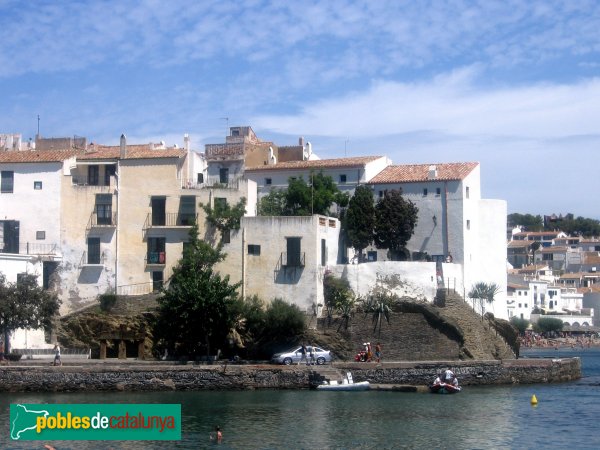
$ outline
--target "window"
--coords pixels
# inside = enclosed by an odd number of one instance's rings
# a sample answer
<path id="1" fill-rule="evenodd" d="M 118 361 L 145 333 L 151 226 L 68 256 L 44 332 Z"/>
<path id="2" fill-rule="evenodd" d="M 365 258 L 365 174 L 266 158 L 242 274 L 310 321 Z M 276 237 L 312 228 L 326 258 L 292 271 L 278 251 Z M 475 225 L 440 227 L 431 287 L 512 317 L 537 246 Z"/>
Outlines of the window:
<path id="1" fill-rule="evenodd" d="M 147 257 L 147 264 L 165 264 L 166 257 L 165 252 L 166 238 L 162 237 L 149 237 L 147 241 L 147 248 L 148 252 Z"/>
<path id="2" fill-rule="evenodd" d="M 100 242 L 100 238 L 96 237 L 91 237 L 87 239 L 87 264 L 100 264 L 101 262 Z"/>
<path id="3" fill-rule="evenodd" d="M 34 190 L 42 190 L 42 181 L 34 181 Z"/>
<path id="4" fill-rule="evenodd" d="M 152 226 L 165 226 L 166 220 L 166 197 L 151 197 L 152 219 Z"/>
<path id="5" fill-rule="evenodd" d="M 225 244 L 230 244 L 231 234 L 229 229 L 225 229 L 222 234 L 222 242 Z"/>
<path id="6" fill-rule="evenodd" d="M 423 196 L 427 196 L 428 194 L 428 190 L 429 189 L 425 188 L 423 190 Z"/>
<path id="7" fill-rule="evenodd" d="M 518 305 L 519 308 L 522 308 L 522 304 L 520 302 Z"/>
<path id="8" fill-rule="evenodd" d="M 272 183 L 272 179 L 270 178 L 265 178 L 265 185 L 271 185 Z"/>
<path id="9" fill-rule="evenodd" d="M 177 225 L 184 226 L 192 226 L 196 219 L 196 196 L 182 196 L 180 199 L 179 216 Z"/>
<path id="10" fill-rule="evenodd" d="M 204 182 L 204 177 L 203 173 L 198 173 L 197 176 L 197 183 L 199 184 L 203 184 Z"/>
<path id="11" fill-rule="evenodd" d="M 161 289 L 163 285 L 164 278 L 163 271 L 153 271 L 152 273 L 153 291 L 157 291 Z"/>
<path id="12" fill-rule="evenodd" d="M 439 188 L 436 188 L 436 196 L 440 196 L 441 194 L 441 188 L 437 187 Z"/>
<path id="13" fill-rule="evenodd" d="M 377 251 L 368 251 L 367 254 L 367 259 L 369 262 L 373 262 L 377 261 Z"/>
<path id="14" fill-rule="evenodd" d="M 213 206 L 215 210 L 222 210 L 226 208 L 227 206 L 227 200 L 228 199 L 224 198 L 215 197 L 214 200 L 214 206 Z"/>
<path id="15" fill-rule="evenodd" d="M 19 286 L 23 284 L 26 279 L 28 274 L 26 272 L 24 273 L 18 273 L 17 276 L 17 286 Z"/>
<path id="16" fill-rule="evenodd" d="M 466 226 L 467 230 L 470 230 L 470 224 L 471 226 L 470 221 L 471 220 L 467 220 L 466 222 Z"/>
<path id="17" fill-rule="evenodd" d="M 14 185 L 14 171 L 0 171 L 0 193 L 13 193 Z"/>
<path id="18" fill-rule="evenodd" d="M 89 166 L 88 167 L 88 185 L 97 186 L 99 182 L 99 166 L 97 165 L 91 165 Z"/>
<path id="19" fill-rule="evenodd" d="M 466 186 L 465 198 L 466 197 L 468 200 L 470 197 L 470 190 L 469 186 Z"/>
<path id="20" fill-rule="evenodd" d="M 321 239 L 321 266 L 326 266 L 327 262 L 327 250 L 326 241 L 325 239 Z"/>
<path id="21" fill-rule="evenodd" d="M 261 246 L 260 245 L 250 244 L 248 246 L 248 253 L 249 255 L 260 256 L 261 248 Z"/>
<path id="22" fill-rule="evenodd" d="M 104 167 L 106 168 L 105 169 L 104 176 L 105 174 L 104 185 L 106 186 L 110 186 L 110 180 L 111 176 L 115 176 L 116 174 L 116 166 L 112 165 L 108 165 Z"/>
<path id="23" fill-rule="evenodd" d="M 303 266 L 302 262 L 303 263 L 301 255 L 301 237 L 288 237 L 286 239 L 287 243 L 286 248 L 287 246 L 286 264 L 287 266 L 298 267 Z"/>
<path id="24" fill-rule="evenodd" d="M 341 174 L 339 178 L 340 179 L 340 183 L 346 183 L 347 181 L 347 179 L 346 174 Z"/>
<path id="25" fill-rule="evenodd" d="M 521 296 L 522 294 L 522 292 L 520 291 L 518 291 L 518 295 Z"/>
<path id="26" fill-rule="evenodd" d="M 383 198 L 384 195 L 384 191 L 382 190 L 381 189 L 378 193 L 379 198 Z"/>
<path id="27" fill-rule="evenodd" d="M 95 208 L 97 224 L 100 225 L 112 225 L 112 194 L 97 194 Z"/>
<path id="28" fill-rule="evenodd" d="M 36 231 L 36 240 L 45 240 L 45 237 L 46 239 L 45 231 Z"/>
<path id="29" fill-rule="evenodd" d="M 220 168 L 219 173 L 219 182 L 222 184 L 227 184 L 229 180 L 229 169 L 227 168 Z"/>

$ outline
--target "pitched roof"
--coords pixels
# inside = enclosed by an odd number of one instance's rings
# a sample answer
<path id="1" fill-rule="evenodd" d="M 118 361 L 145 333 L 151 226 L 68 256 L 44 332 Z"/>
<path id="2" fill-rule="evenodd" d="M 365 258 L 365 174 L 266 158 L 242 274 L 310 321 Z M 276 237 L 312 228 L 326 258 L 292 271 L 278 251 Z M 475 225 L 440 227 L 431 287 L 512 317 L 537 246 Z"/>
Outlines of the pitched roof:
<path id="1" fill-rule="evenodd" d="M 552 246 L 550 247 L 546 247 L 539 250 L 540 253 L 554 253 L 565 252 L 567 251 L 567 247 L 563 246 Z"/>
<path id="2" fill-rule="evenodd" d="M 0 163 L 32 163 L 55 162 L 61 162 L 83 152 L 80 150 L 68 149 L 70 150 L 45 150 L 9 151 L 0 151 Z"/>
<path id="3" fill-rule="evenodd" d="M 532 232 L 527 231 L 523 232 L 518 232 L 513 235 L 516 236 L 533 236 L 550 237 L 554 236 L 555 237 L 559 237 L 557 236 L 563 232 L 559 231 L 548 231 Z"/>
<path id="4" fill-rule="evenodd" d="M 441 181 L 462 180 L 472 172 L 480 163 L 474 162 L 462 162 L 460 163 L 424 164 L 412 165 L 392 165 L 385 168 L 377 175 L 368 182 L 368 184 L 401 183 L 429 181 L 429 168 L 434 165 L 438 173 L 434 180 Z"/>
<path id="5" fill-rule="evenodd" d="M 509 241 L 507 247 L 510 248 L 519 248 L 524 247 L 526 248 L 532 245 L 533 243 L 532 241 L 522 240 L 512 240 L 514 241 Z"/>
<path id="6" fill-rule="evenodd" d="M 316 169 L 354 167 L 362 167 L 368 163 L 383 157 L 381 156 L 367 156 L 365 157 L 354 157 L 314 160 L 291 161 L 268 165 L 246 168 L 245 170 L 250 172 L 254 171 L 273 170 L 287 170 L 310 169 Z"/>
<path id="7" fill-rule="evenodd" d="M 185 150 L 173 147 L 169 147 L 162 149 L 154 149 L 152 144 L 144 144 L 140 145 L 127 145 L 126 158 L 120 158 L 120 146 L 114 146 L 92 145 L 88 147 L 88 151 L 84 154 L 78 155 L 77 159 L 82 161 L 87 160 L 112 159 L 138 159 L 159 158 L 179 158 L 185 156 L 186 152 Z"/>

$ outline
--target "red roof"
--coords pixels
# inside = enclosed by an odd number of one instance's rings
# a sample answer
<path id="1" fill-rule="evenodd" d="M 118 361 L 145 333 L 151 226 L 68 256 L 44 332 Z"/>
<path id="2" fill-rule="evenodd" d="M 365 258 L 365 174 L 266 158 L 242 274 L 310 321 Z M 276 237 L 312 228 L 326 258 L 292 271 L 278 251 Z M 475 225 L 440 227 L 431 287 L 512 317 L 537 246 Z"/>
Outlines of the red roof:
<path id="1" fill-rule="evenodd" d="M 452 163 L 430 164 L 408 165 L 392 165 L 387 167 L 367 183 L 371 184 L 404 183 L 430 181 L 429 175 L 430 167 L 435 166 L 437 174 L 433 180 L 442 181 L 461 180 L 468 176 L 480 163 L 475 162 L 467 162 L 463 163 Z"/>
<path id="2" fill-rule="evenodd" d="M 246 168 L 245 170 L 249 172 L 255 171 L 272 170 L 318 169 L 331 168 L 358 167 L 363 167 L 368 163 L 376 160 L 382 158 L 382 156 L 368 156 L 366 157 L 354 157 L 330 159 L 295 161 L 291 161 L 268 165 Z"/>
<path id="3" fill-rule="evenodd" d="M 70 150 L 48 150 L 6 151 L 0 151 L 0 163 L 32 163 L 55 162 L 61 162 L 83 152 L 80 150 L 68 149 Z"/>
<path id="4" fill-rule="evenodd" d="M 149 144 L 144 144 L 140 145 L 127 145 L 125 158 L 120 158 L 120 146 L 113 146 L 91 145 L 85 154 L 78 155 L 77 159 L 82 161 L 87 160 L 110 159 L 136 159 L 159 158 L 179 158 L 185 156 L 186 152 L 185 150 L 173 147 L 169 147 L 164 149 L 155 149 Z"/>

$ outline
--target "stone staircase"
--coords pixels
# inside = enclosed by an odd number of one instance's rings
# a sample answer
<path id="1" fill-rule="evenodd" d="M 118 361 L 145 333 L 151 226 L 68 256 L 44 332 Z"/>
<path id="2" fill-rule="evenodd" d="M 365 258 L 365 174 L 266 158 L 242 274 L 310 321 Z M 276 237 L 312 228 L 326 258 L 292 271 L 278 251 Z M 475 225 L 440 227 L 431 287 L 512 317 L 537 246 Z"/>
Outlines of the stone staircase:
<path id="1" fill-rule="evenodd" d="M 311 366 L 311 372 L 309 376 L 309 382 L 311 387 L 315 387 L 322 384 L 325 381 L 329 382 L 333 380 L 337 381 L 341 384 L 343 379 L 346 377 L 346 370 L 339 370 L 329 365 L 324 365 L 318 366 Z"/>
<path id="2" fill-rule="evenodd" d="M 443 314 L 457 323 L 463 332 L 464 340 L 463 349 L 467 356 L 476 359 L 515 359 L 515 354 L 503 338 L 492 329 L 484 318 L 483 322 L 481 316 L 472 310 L 472 305 L 468 303 L 459 295 L 453 292 L 447 292 L 442 289 L 438 293 L 438 299 L 435 300 L 437 305 L 443 304 Z"/>

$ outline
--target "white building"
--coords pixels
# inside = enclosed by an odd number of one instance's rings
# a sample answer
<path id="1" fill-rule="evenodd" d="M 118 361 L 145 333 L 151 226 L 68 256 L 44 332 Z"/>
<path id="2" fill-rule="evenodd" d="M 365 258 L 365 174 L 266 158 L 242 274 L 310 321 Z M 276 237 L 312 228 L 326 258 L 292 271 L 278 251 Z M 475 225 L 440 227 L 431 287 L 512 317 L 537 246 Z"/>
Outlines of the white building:
<path id="1" fill-rule="evenodd" d="M 481 199 L 479 163 L 469 162 L 464 163 L 453 163 L 388 166 L 367 183 L 373 187 L 375 198 L 382 198 L 387 190 L 401 189 L 403 197 L 413 202 L 418 208 L 418 220 L 414 234 L 406 246 L 413 256 L 426 254 L 436 261 L 451 261 L 461 269 L 452 271 L 451 285 L 461 294 L 466 294 L 476 282 L 494 283 L 500 287 L 500 293 L 493 305 L 492 312 L 500 318 L 509 318 L 506 302 L 506 224 L 507 206 L 505 201 Z M 444 268 L 443 279 L 448 280 L 448 268 Z"/>

